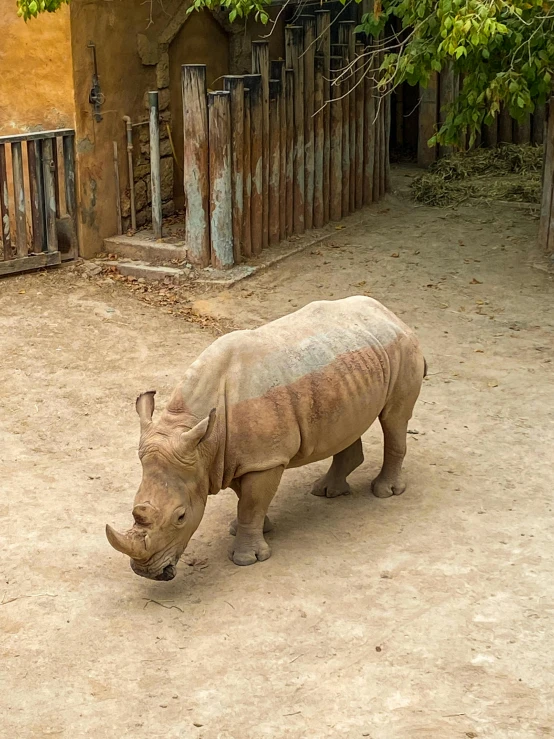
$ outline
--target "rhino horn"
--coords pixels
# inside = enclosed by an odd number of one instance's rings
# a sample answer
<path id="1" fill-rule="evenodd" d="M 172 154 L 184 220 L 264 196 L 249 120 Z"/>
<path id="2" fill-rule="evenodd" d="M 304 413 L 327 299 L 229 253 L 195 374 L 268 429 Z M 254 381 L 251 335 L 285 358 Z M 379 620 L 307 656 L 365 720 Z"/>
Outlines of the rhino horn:
<path id="1" fill-rule="evenodd" d="M 129 532 L 122 534 L 116 531 L 108 524 L 106 527 L 106 535 L 109 542 L 114 549 L 136 560 L 144 559 L 146 552 L 146 538 L 140 539 Z"/>

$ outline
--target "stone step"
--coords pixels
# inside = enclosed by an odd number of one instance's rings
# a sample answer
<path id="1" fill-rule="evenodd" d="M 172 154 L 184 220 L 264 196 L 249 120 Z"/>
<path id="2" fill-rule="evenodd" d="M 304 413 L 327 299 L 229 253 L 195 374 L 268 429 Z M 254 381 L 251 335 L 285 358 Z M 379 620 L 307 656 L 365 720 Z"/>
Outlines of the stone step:
<path id="1" fill-rule="evenodd" d="M 161 281 L 168 277 L 173 282 L 178 282 L 188 279 L 191 273 L 191 269 L 183 269 L 172 267 L 151 265 L 144 261 L 128 261 L 122 260 L 118 261 L 102 260 L 99 263 L 104 266 L 116 267 L 118 271 L 121 275 L 143 279 L 147 281 Z"/>
<path id="2" fill-rule="evenodd" d="M 104 239 L 104 248 L 106 253 L 115 254 L 126 259 L 143 261 L 155 265 L 160 265 L 177 260 L 184 263 L 188 255 L 184 246 L 160 242 L 156 242 L 148 239 L 142 239 L 136 236 L 129 236 L 121 235 Z"/>

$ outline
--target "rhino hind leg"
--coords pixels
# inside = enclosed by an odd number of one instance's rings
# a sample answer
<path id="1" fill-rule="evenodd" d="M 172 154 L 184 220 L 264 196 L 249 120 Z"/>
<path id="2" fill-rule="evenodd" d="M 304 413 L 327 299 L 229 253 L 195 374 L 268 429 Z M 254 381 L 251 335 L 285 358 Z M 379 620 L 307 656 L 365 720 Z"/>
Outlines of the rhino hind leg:
<path id="1" fill-rule="evenodd" d="M 346 478 L 359 466 L 362 464 L 364 460 L 361 437 L 351 445 L 337 454 L 333 456 L 333 461 L 327 473 L 316 481 L 311 491 L 312 495 L 331 498 L 350 493 L 351 490 Z"/>
<path id="2" fill-rule="evenodd" d="M 271 551 L 263 535 L 267 510 L 278 488 L 284 468 L 279 467 L 266 471 L 249 473 L 240 478 L 239 484 L 234 487 L 239 498 L 237 512 L 237 520 L 236 535 L 229 552 L 229 556 L 235 564 L 244 566 L 268 559 L 271 555 Z"/>
<path id="3" fill-rule="evenodd" d="M 400 495 L 405 491 L 406 486 L 401 477 L 402 466 L 406 452 L 407 429 L 419 391 L 419 386 L 417 391 L 402 398 L 398 401 L 394 401 L 382 411 L 379 418 L 384 438 L 384 449 L 383 464 L 379 474 L 372 483 L 371 490 L 376 497 L 385 498 L 395 495 Z"/>

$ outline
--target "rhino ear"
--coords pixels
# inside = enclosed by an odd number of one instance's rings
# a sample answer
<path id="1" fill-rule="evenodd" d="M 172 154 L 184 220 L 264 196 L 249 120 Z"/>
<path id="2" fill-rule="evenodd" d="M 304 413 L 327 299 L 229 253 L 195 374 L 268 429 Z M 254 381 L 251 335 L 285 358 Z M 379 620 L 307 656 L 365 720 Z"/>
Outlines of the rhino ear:
<path id="1" fill-rule="evenodd" d="M 182 433 L 180 439 L 180 447 L 182 451 L 192 451 L 203 441 L 208 439 L 213 429 L 215 422 L 216 413 L 215 409 L 212 409 L 209 415 L 190 430 Z"/>
<path id="2" fill-rule="evenodd" d="M 141 432 L 144 432 L 149 427 L 152 422 L 153 414 L 155 407 L 154 397 L 157 391 L 148 391 L 138 396 L 136 403 L 136 410 L 140 419 Z"/>

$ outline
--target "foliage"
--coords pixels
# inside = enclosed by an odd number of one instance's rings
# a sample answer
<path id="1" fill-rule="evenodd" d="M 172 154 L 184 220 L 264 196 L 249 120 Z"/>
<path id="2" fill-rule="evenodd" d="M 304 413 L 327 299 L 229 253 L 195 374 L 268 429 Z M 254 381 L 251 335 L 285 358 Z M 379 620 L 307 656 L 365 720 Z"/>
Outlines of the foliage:
<path id="1" fill-rule="evenodd" d="M 47 12 L 52 13 L 59 9 L 63 4 L 67 4 L 70 0 L 17 0 L 17 14 L 26 21 L 33 17 L 37 17 L 39 14 Z"/>

